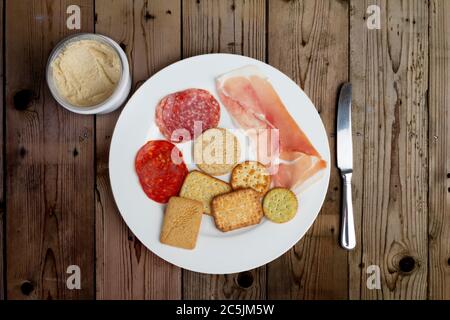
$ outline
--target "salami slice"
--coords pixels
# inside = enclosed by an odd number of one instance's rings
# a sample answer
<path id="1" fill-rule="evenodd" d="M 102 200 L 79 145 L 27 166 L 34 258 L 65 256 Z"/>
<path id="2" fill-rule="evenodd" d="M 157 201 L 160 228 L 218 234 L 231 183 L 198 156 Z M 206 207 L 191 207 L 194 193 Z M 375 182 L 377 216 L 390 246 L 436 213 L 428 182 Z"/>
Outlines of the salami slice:
<path id="1" fill-rule="evenodd" d="M 177 195 L 188 172 L 187 168 L 183 160 L 181 152 L 171 142 L 160 140 L 154 140 L 146 143 L 138 152 L 135 159 L 135 169 L 144 192 L 151 199 L 160 203 L 166 203 L 171 196 Z"/>
<path id="2" fill-rule="evenodd" d="M 213 127 L 217 127 L 220 119 L 220 107 L 218 102 L 208 91 L 201 89 L 187 89 L 187 90 L 176 92 L 168 95 L 161 100 L 156 109 L 155 119 L 158 127 L 167 140 L 174 142 L 185 142 L 193 139 L 195 134 L 199 135 L 208 129 Z M 186 130 L 176 131 L 178 129 L 184 129 Z M 195 129 L 194 125 L 198 126 Z"/>

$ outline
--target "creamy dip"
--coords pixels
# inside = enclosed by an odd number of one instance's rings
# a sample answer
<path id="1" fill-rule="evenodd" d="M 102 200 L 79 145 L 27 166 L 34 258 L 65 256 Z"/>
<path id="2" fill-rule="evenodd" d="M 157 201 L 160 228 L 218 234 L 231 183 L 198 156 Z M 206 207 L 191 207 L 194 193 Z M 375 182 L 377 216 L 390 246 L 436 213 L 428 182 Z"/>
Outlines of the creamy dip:
<path id="1" fill-rule="evenodd" d="M 104 101 L 112 95 L 120 79 L 121 73 L 121 65 L 120 58 L 116 51 L 111 47 L 98 41 L 92 40 L 80 40 L 69 44 L 64 48 L 51 64 L 54 81 L 60 95 L 70 103 L 75 106 L 86 107 L 96 105 Z"/>

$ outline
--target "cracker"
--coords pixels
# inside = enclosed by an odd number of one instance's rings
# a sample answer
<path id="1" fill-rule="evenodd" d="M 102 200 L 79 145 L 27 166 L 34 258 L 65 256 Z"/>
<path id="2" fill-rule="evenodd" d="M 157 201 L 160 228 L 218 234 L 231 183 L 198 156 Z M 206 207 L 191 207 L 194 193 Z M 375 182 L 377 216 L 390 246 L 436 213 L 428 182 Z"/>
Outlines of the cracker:
<path id="1" fill-rule="evenodd" d="M 194 249 L 196 244 L 200 227 L 202 216 L 202 211 L 203 207 L 201 202 L 180 197 L 171 197 L 165 210 L 163 225 L 160 237 L 161 244 L 162 243 L 176 247 L 187 249 Z"/>
<path id="2" fill-rule="evenodd" d="M 212 128 L 207 130 L 194 141 L 194 161 L 200 169 L 208 174 L 215 176 L 223 175 L 230 172 L 239 160 L 240 156 L 240 145 L 236 136 L 226 129 L 220 128 Z"/>
<path id="3" fill-rule="evenodd" d="M 298 207 L 298 201 L 296 196 L 291 190 L 283 188 L 274 188 L 268 192 L 265 196 L 263 200 L 263 211 L 266 217 L 270 220 L 277 223 L 283 223 L 288 221 L 292 219 L 296 215 Z"/>
<path id="4" fill-rule="evenodd" d="M 221 180 L 195 170 L 190 172 L 185 179 L 180 191 L 180 196 L 186 198 L 196 200 L 202 202 L 203 206 L 203 212 L 207 214 L 211 215 L 211 202 L 214 197 L 221 194 L 226 193 L 231 191 L 231 188 L 229 184 Z"/>
<path id="5" fill-rule="evenodd" d="M 256 161 L 246 161 L 240 164 L 239 164 L 233 169 L 231 177 L 231 185 L 234 190 L 246 188 L 251 188 L 256 191 L 262 196 L 269 190 L 270 185 L 271 181 L 271 177 L 266 167 L 262 164 Z"/>
<path id="6" fill-rule="evenodd" d="M 241 190 L 235 191 L 215 197 L 212 202 L 212 211 L 215 221 L 216 227 L 223 232 L 229 231 L 253 225 L 258 224 L 263 216 L 263 213 L 258 193 L 252 189 L 243 189 Z"/>

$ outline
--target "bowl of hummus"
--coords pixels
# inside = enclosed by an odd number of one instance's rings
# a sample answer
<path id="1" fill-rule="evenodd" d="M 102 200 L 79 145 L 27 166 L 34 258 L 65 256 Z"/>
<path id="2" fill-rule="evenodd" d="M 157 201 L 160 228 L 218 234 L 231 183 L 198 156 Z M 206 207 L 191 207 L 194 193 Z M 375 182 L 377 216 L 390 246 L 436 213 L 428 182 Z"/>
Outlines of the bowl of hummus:
<path id="1" fill-rule="evenodd" d="M 102 114 L 111 112 L 120 107 L 126 100 L 131 88 L 131 79 L 128 61 L 126 54 L 114 40 L 102 35 L 85 33 L 70 36 L 62 40 L 51 52 L 47 65 L 47 82 L 52 95 L 59 104 L 70 111 L 81 114 Z"/>

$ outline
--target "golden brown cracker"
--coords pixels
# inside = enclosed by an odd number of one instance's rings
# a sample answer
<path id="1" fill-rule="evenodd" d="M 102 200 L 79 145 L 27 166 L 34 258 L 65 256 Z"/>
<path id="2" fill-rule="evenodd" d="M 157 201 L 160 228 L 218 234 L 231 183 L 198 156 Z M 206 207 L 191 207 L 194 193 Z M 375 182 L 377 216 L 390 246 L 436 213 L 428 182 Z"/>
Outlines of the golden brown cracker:
<path id="1" fill-rule="evenodd" d="M 227 183 L 219 179 L 210 176 L 199 171 L 190 171 L 185 180 L 180 191 L 180 196 L 186 198 L 196 200 L 202 202 L 203 206 L 203 212 L 207 214 L 211 215 L 211 202 L 214 197 L 221 194 L 226 193 L 231 191 L 231 186 Z"/>
<path id="2" fill-rule="evenodd" d="M 234 190 L 246 188 L 251 188 L 258 192 L 262 197 L 269 189 L 271 181 L 271 177 L 266 167 L 262 164 L 256 161 L 246 161 L 241 163 L 234 167 L 231 177 L 231 185 Z"/>
<path id="3" fill-rule="evenodd" d="M 162 243 L 176 247 L 187 249 L 194 249 L 196 244 L 202 217 L 203 206 L 201 202 L 180 197 L 171 197 L 165 210 L 164 219 L 160 237 L 161 244 Z"/>
<path id="4" fill-rule="evenodd" d="M 212 128 L 207 130 L 195 140 L 193 153 L 194 155 L 194 161 L 200 169 L 210 175 L 217 176 L 225 174 L 230 172 L 239 160 L 240 156 L 240 145 L 236 136 L 226 129 L 220 128 Z"/>
<path id="5" fill-rule="evenodd" d="M 263 213 L 258 193 L 252 189 L 244 189 L 235 191 L 215 197 L 212 202 L 212 211 L 215 221 L 216 227 L 224 232 L 246 227 L 251 225 L 258 224 L 263 216 Z"/>

